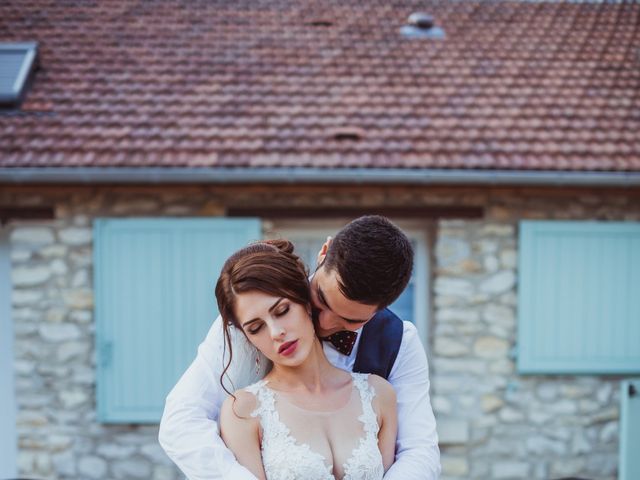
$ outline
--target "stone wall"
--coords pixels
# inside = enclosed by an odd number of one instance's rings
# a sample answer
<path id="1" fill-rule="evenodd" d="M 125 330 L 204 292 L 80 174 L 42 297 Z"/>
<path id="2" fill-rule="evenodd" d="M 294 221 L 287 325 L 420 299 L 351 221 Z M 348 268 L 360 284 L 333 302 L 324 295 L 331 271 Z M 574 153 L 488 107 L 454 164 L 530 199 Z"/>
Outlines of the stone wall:
<path id="1" fill-rule="evenodd" d="M 521 376 L 516 373 L 512 351 L 516 336 L 516 225 L 479 222 L 441 222 L 436 249 L 437 263 L 437 279 L 435 285 L 435 323 L 432 360 L 433 401 L 443 440 L 451 443 L 442 447 L 443 478 L 476 478 L 480 479 L 527 478 L 545 479 L 577 475 L 591 479 L 616 478 L 618 423 L 618 380 L 587 377 Z"/>
<path id="2" fill-rule="evenodd" d="M 60 204 L 58 212 L 66 212 L 53 221 L 15 226 L 11 234 L 13 273 L 13 311 L 16 359 L 19 450 L 18 462 L 20 474 L 26 477 L 53 479 L 129 479 L 138 478 L 164 480 L 181 478 L 178 471 L 167 458 L 157 442 L 157 426 L 109 426 L 96 423 L 94 332 L 92 278 L 92 236 L 91 219 L 79 204 L 74 209 Z"/>
<path id="3" fill-rule="evenodd" d="M 582 192 L 567 192 L 562 197 L 508 194 L 491 198 L 485 221 L 440 221 L 436 240 L 433 302 L 434 314 L 431 360 L 433 404 L 441 434 L 443 479 L 477 478 L 481 479 L 530 478 L 543 479 L 573 476 L 595 479 L 615 479 L 617 475 L 618 449 L 619 378 L 587 376 L 523 376 L 516 373 L 514 353 L 517 315 L 517 228 L 519 219 L 557 219 L 640 220 L 640 206 L 637 201 L 623 196 L 586 194 Z"/>
<path id="4" fill-rule="evenodd" d="M 80 188 L 73 190 L 11 187 L 0 191 L 0 204 L 55 206 L 54 220 L 11 222 L 11 238 L 16 361 L 20 474 L 26 477 L 54 479 L 173 479 L 182 477 L 157 445 L 157 426 L 103 425 L 96 422 L 92 263 L 92 219 L 107 216 L 223 216 L 226 206 L 321 206 L 328 208 L 367 206 L 469 205 L 486 207 L 483 220 L 424 220 L 433 233 L 432 308 L 430 345 L 432 400 L 442 441 L 443 478 L 548 478 L 575 475 L 591 478 L 615 478 L 618 444 L 619 378 L 590 377 L 521 376 L 516 373 L 512 353 L 516 333 L 517 223 L 519 219 L 581 219 L 640 220 L 639 192 L 599 192 L 521 189 L 349 188 L 298 187 L 276 188 Z"/>

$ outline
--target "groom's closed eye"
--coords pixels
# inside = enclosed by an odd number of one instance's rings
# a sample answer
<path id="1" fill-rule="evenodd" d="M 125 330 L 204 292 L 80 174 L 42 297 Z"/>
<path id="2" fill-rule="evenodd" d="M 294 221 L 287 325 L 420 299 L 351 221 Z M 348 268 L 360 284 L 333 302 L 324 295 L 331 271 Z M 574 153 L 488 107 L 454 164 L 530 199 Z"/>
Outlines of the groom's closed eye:
<path id="1" fill-rule="evenodd" d="M 345 319 L 343 318 L 347 323 L 352 324 L 362 324 L 367 322 L 369 320 L 357 320 Z"/>

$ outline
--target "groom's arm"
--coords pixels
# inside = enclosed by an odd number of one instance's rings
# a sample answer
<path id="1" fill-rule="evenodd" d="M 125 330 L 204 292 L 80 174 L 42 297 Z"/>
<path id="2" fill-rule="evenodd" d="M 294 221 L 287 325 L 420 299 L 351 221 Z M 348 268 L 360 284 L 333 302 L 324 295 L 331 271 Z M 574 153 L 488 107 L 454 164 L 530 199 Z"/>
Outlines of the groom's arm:
<path id="1" fill-rule="evenodd" d="M 172 461 L 179 467 L 189 480 L 237 479 L 244 480 L 255 480 L 254 476 L 237 462 L 233 454 L 225 445 L 220 437 L 217 422 L 222 404 L 226 395 L 219 382 L 219 377 L 222 364 L 222 354 L 223 336 L 221 320 L 219 316 L 211 328 L 204 342 L 199 346 L 196 358 L 167 397 L 159 433 L 159 442 Z"/>
<path id="2" fill-rule="evenodd" d="M 430 382 L 426 354 L 413 324 L 405 321 L 402 343 L 396 361 L 389 377 L 390 382 L 396 391 L 398 407 L 398 431 L 395 462 L 384 476 L 384 480 L 435 480 L 439 478 L 441 468 L 435 420 L 430 402 L 429 390 Z"/>

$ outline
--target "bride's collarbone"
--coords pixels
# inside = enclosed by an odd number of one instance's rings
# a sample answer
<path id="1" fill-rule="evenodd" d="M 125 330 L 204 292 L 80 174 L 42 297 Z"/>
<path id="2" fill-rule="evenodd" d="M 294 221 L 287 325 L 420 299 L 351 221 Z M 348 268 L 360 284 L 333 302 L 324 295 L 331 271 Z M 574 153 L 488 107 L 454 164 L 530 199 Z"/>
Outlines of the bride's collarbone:
<path id="1" fill-rule="evenodd" d="M 331 413 L 340 410 L 348 405 L 353 395 L 353 387 L 350 383 L 334 389 L 330 389 L 317 392 L 310 392 L 304 389 L 290 391 L 273 389 L 280 398 L 295 407 L 308 411 L 319 413 Z"/>

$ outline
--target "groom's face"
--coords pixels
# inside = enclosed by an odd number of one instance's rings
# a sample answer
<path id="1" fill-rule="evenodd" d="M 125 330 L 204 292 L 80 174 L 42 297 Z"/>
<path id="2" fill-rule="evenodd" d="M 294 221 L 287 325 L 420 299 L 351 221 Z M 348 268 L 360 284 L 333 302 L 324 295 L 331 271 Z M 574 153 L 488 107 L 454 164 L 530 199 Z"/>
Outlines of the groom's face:
<path id="1" fill-rule="evenodd" d="M 326 270 L 321 264 L 311 279 L 311 296 L 313 305 L 317 312 L 317 333 L 321 338 L 342 330 L 356 331 L 374 316 L 377 311 L 377 307 L 356 302 L 347 298 L 341 291 L 339 285 L 339 276 L 335 270 Z"/>

